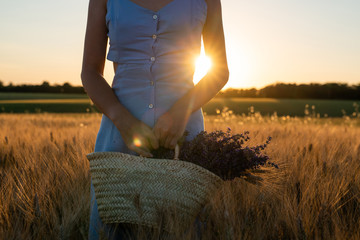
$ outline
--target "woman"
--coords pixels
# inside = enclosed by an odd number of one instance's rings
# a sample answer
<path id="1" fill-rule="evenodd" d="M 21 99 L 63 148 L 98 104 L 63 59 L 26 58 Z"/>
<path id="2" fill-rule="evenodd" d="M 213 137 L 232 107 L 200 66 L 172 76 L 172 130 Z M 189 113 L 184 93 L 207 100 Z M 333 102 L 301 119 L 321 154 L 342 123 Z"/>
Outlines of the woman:
<path id="1" fill-rule="evenodd" d="M 95 146 L 95 151 L 117 151 L 151 157 L 151 150 L 160 147 L 173 148 L 186 129 L 189 133 L 188 140 L 204 129 L 201 107 L 216 95 L 227 82 L 229 74 L 227 64 L 223 31 L 220 0 L 90 0 L 81 77 L 84 88 L 91 99 L 103 114 L 102 120 Z M 192 80 L 194 72 L 194 60 L 200 51 L 202 34 L 206 54 L 212 58 L 213 66 L 206 76 L 194 87 Z M 91 192 L 92 200 L 90 223 L 90 238 L 97 239 L 96 233 L 103 225 L 98 215 L 96 201 L 92 184 Z M 111 88 L 106 82 L 103 75 L 108 37 L 111 44 L 106 58 L 113 62 L 115 74 Z M 108 229 L 113 226 L 103 226 Z"/>

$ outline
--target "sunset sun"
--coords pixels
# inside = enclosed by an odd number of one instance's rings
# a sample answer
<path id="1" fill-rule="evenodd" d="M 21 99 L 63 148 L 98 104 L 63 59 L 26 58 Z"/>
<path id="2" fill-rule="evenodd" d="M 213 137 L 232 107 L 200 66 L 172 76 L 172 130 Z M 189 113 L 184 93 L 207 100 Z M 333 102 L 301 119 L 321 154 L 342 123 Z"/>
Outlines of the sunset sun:
<path id="1" fill-rule="evenodd" d="M 194 84 L 198 83 L 206 74 L 210 69 L 212 65 L 211 59 L 210 58 L 206 56 L 204 52 L 203 51 L 199 57 L 195 59 L 195 68 L 194 79 L 193 77 Z"/>

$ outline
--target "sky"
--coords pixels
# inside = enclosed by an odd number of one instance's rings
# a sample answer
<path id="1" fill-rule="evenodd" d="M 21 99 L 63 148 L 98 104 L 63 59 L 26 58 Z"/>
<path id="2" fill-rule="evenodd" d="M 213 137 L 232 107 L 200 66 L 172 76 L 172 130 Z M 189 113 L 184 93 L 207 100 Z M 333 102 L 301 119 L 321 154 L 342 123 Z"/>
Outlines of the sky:
<path id="1" fill-rule="evenodd" d="M 354 84 L 360 84 L 360 0 L 354 0 L 247 0 L 222 0 L 223 20 L 230 77 L 226 88 L 259 88 L 278 82 L 299 84 L 304 83 L 323 83 L 332 82 Z M 87 15 L 88 0 L 63 0 L 59 1 L 49 0 L 14 0 L 10 1 L 0 0 L 0 80 L 5 84 L 39 84 L 46 80 L 51 84 L 62 84 L 67 81 L 73 85 L 81 85 L 80 75 Z M 110 84 L 114 75 L 111 62 L 106 61 L 105 78 Z M 198 73 L 195 82 L 202 78 Z"/>

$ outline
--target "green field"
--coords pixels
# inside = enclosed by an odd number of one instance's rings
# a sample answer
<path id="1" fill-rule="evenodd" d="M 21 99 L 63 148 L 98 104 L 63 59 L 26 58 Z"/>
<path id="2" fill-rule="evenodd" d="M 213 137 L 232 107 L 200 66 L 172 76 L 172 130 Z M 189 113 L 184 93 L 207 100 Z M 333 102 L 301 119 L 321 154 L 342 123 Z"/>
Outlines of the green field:
<path id="1" fill-rule="evenodd" d="M 359 109 L 360 101 L 336 100 L 323 100 L 301 99 L 281 99 L 259 98 L 215 98 L 204 106 L 203 110 L 206 114 L 211 115 L 217 114 L 225 108 L 232 111 L 235 114 L 254 114 L 258 112 L 262 115 L 272 115 L 276 112 L 277 116 L 305 116 L 306 104 L 307 106 L 307 115 L 311 116 L 330 117 L 341 117 L 345 115 L 350 116 L 359 116 Z M 85 94 L 64 94 L 20 93 L 0 93 L 0 112 L 11 113 L 38 113 L 42 112 L 57 113 L 74 113 L 97 112 L 97 109 Z"/>
<path id="2" fill-rule="evenodd" d="M 86 94 L 71 94 L 51 93 L 14 93 L 0 92 L 0 102 L 6 100 L 23 100 L 42 99 L 88 99 L 88 98 Z"/>

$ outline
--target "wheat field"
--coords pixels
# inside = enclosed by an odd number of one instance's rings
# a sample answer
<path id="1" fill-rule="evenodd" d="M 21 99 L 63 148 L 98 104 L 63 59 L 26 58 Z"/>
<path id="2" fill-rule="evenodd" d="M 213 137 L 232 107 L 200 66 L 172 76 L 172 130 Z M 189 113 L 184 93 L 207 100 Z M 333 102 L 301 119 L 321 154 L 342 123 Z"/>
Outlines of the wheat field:
<path id="1" fill-rule="evenodd" d="M 237 179 L 231 182 L 225 182 L 222 188 L 211 198 L 207 208 L 206 218 L 207 226 L 202 232 L 202 239 L 360 239 L 360 118 L 319 119 L 314 117 L 298 118 L 272 116 L 265 118 L 258 114 L 243 116 L 236 116 L 228 112 L 224 112 L 217 116 L 205 116 L 206 131 L 230 127 L 234 133 L 249 131 L 251 139 L 250 144 L 263 143 L 269 135 L 273 139 L 265 151 L 275 163 L 279 165 L 279 169 L 265 168 L 252 172 L 253 179 Z M 86 154 L 92 152 L 101 118 L 101 114 L 0 114 L 0 239 L 87 239 L 88 233 L 90 198 L 90 172 Z M 194 232 L 191 227 L 189 233 L 175 235 L 180 239 L 194 239 Z M 159 234 L 154 233 L 151 239 L 159 239 Z"/>

